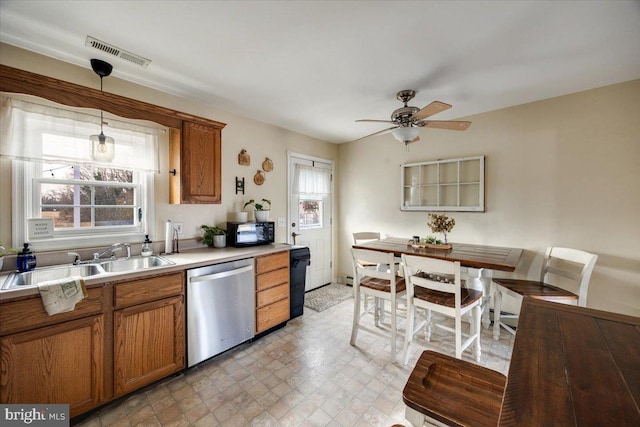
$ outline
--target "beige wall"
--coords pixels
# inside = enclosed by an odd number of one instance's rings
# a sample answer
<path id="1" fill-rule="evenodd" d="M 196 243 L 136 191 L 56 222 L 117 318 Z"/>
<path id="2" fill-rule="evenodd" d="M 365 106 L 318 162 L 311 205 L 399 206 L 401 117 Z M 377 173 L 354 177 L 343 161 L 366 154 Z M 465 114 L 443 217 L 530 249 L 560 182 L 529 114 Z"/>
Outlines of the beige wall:
<path id="1" fill-rule="evenodd" d="M 104 90 L 113 93 L 227 123 L 222 132 L 222 195 L 223 203 L 219 205 L 169 205 L 168 200 L 168 143 L 166 139 L 161 145 L 161 173 L 156 175 L 155 184 L 156 191 L 155 206 L 155 240 L 163 240 L 163 223 L 168 219 L 177 222 L 183 222 L 184 238 L 201 236 L 200 224 L 220 224 L 233 219 L 235 211 L 251 198 L 266 198 L 272 201 L 271 220 L 287 216 L 287 150 L 336 161 L 337 151 L 336 145 L 247 118 L 224 112 L 202 103 L 174 96 L 121 80 L 115 77 L 104 79 Z M 0 48 L 0 63 L 17 68 L 94 88 L 99 88 L 99 80 L 90 68 L 82 68 L 3 44 Z M 0 241 L 11 242 L 11 180 L 10 161 L 0 158 Z M 253 178 L 266 156 L 274 162 L 274 170 L 266 175 L 266 182 L 261 186 L 254 185 Z M 237 155 L 244 147 L 251 156 L 251 166 L 238 166 Z M 245 195 L 235 195 L 235 176 L 245 177 L 246 187 Z M 286 227 L 276 227 L 276 240 L 287 242 Z"/>
<path id="2" fill-rule="evenodd" d="M 564 246 L 582 249 L 599 255 L 589 290 L 588 305 L 595 308 L 640 316 L 640 80 L 629 82 L 468 117 L 474 123 L 465 133 L 426 129 L 421 132 L 421 141 L 411 145 L 408 152 L 391 134 L 340 145 L 338 169 L 341 185 L 338 202 L 340 231 L 339 274 L 350 272 L 349 249 L 351 232 L 375 230 L 394 236 L 428 235 L 427 212 L 403 212 L 399 211 L 400 163 L 479 155 L 486 155 L 486 213 L 448 213 L 457 220 L 449 240 L 463 242 L 524 248 L 525 252 L 516 271 L 515 276 L 537 279 L 543 254 L 547 246 Z"/>

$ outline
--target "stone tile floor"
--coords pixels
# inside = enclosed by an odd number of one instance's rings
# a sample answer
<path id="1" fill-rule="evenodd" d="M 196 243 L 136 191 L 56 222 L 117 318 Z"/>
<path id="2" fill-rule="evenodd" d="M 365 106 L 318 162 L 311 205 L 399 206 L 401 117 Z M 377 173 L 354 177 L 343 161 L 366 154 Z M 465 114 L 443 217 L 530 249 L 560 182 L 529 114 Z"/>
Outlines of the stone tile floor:
<path id="1" fill-rule="evenodd" d="M 406 367 L 390 362 L 389 340 L 360 331 L 356 347 L 349 345 L 353 311 L 353 298 L 319 313 L 305 307 L 304 315 L 290 321 L 287 326 L 254 342 L 244 344 L 184 372 L 140 391 L 123 400 L 106 406 L 78 424 L 84 427 L 171 426 L 389 426 L 398 423 L 410 426 L 404 417 L 405 406 L 402 400 L 402 390 L 418 357 L 424 349 L 431 349 L 453 356 L 453 335 L 436 327 L 429 344 L 419 337 L 411 347 L 409 363 Z M 507 374 L 514 336 L 504 332 L 500 341 L 493 341 L 491 329 L 483 329 L 481 365 Z M 401 359 L 402 342 L 399 338 L 397 360 Z M 463 357 L 471 362 L 472 351 L 468 350 Z"/>

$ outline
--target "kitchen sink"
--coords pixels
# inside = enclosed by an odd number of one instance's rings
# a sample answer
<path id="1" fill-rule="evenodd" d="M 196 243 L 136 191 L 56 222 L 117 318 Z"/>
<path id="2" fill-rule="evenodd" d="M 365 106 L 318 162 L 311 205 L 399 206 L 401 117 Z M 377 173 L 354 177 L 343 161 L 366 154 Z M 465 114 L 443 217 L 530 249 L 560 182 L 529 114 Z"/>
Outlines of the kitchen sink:
<path id="1" fill-rule="evenodd" d="M 98 264 L 84 264 L 80 265 L 69 265 L 39 268 L 29 271 L 20 273 L 16 272 L 10 274 L 3 284 L 2 289 L 9 289 L 35 285 L 42 282 L 52 280 L 66 278 L 70 276 L 74 276 L 87 277 L 105 273 L 105 270 Z"/>
<path id="2" fill-rule="evenodd" d="M 30 286 L 34 286 L 42 282 L 70 277 L 70 276 L 91 277 L 99 274 L 112 273 L 123 273 L 144 270 L 156 267 L 174 265 L 175 263 L 159 256 L 150 256 L 146 257 L 138 256 L 128 258 L 90 262 L 85 264 L 56 266 L 37 268 L 31 271 L 19 273 L 17 272 L 11 273 L 5 281 L 1 288 L 2 290 L 17 289 Z"/>
<path id="3" fill-rule="evenodd" d="M 139 256 L 135 256 L 127 259 L 119 259 L 103 262 L 99 264 L 107 273 L 118 272 L 123 272 L 143 270 L 151 268 L 172 265 L 176 264 L 175 263 L 159 256 L 149 256 L 145 257 Z"/>

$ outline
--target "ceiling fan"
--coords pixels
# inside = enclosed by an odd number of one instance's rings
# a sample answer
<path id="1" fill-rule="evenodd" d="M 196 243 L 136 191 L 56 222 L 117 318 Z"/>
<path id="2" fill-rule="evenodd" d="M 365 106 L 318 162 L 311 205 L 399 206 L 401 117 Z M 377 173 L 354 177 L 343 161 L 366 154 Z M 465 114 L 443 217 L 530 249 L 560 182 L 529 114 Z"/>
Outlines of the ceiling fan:
<path id="1" fill-rule="evenodd" d="M 434 101 L 425 107 L 421 109 L 412 106 L 408 106 L 408 102 L 414 97 L 416 92 L 413 90 L 403 90 L 398 92 L 396 98 L 400 101 L 404 103 L 404 107 L 399 108 L 394 111 L 391 116 L 391 120 L 380 120 L 364 119 L 356 120 L 356 122 L 368 122 L 391 123 L 395 126 L 364 136 L 354 141 L 391 131 L 394 137 L 407 145 L 414 142 L 419 141 L 419 131 L 418 127 L 424 127 L 453 130 L 465 131 L 472 123 L 468 121 L 448 121 L 424 120 L 431 116 L 446 110 L 453 106 L 439 101 Z"/>

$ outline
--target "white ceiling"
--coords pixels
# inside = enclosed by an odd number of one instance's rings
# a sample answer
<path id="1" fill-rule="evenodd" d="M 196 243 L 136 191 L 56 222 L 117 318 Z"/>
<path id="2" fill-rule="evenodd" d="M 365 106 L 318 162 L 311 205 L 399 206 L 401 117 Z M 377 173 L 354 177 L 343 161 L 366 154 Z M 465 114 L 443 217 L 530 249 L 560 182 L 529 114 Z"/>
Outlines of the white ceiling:
<path id="1" fill-rule="evenodd" d="M 450 119 L 640 78 L 640 1 L 232 1 L 0 1 L 0 41 L 89 68 L 89 58 L 101 58 L 114 65 L 114 76 L 186 98 L 196 99 L 226 111 L 246 116 L 331 142 L 345 142 L 385 128 L 384 124 L 354 123 L 359 118 L 386 119 L 400 104 L 394 97 L 399 89 L 415 89 L 418 93 L 410 104 L 421 108 L 436 99 L 454 106 L 432 119 Z M 87 35 L 152 60 L 147 69 L 85 46 Z M 420 132 L 447 132 L 424 129 Z"/>

